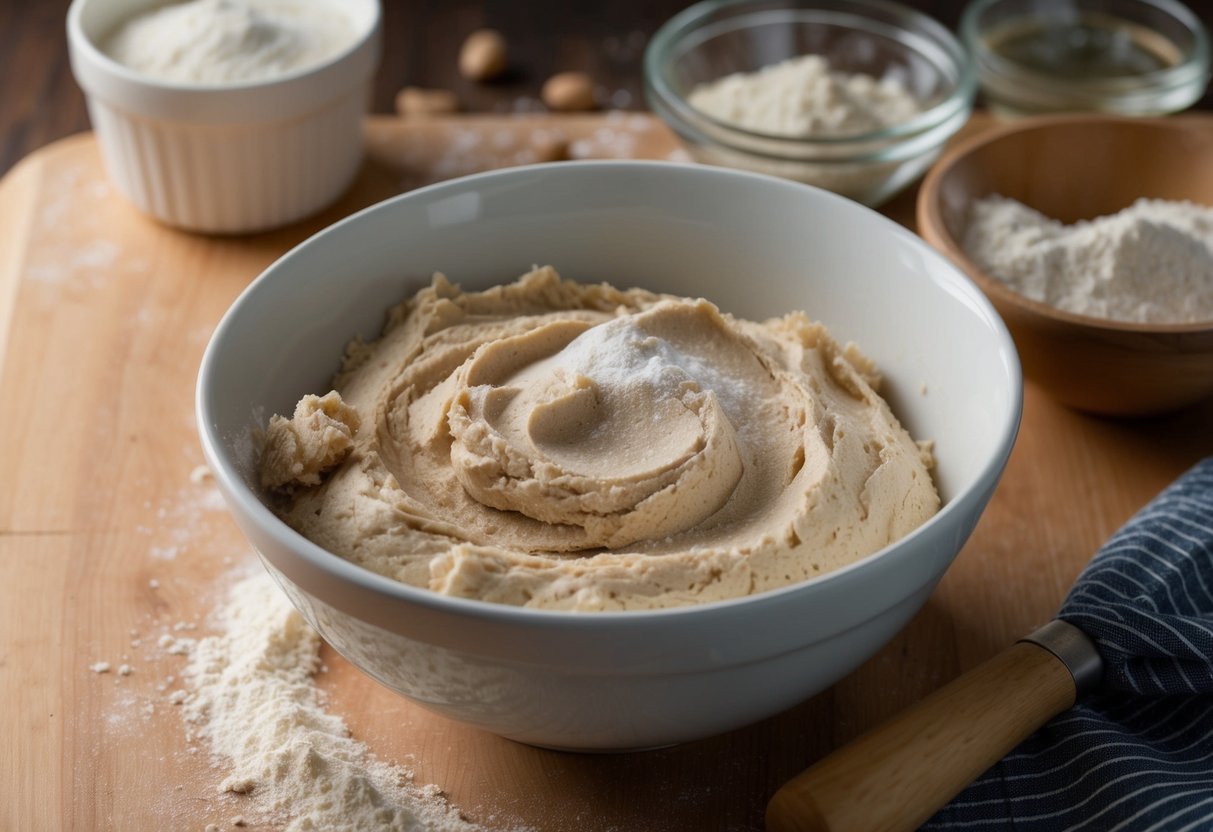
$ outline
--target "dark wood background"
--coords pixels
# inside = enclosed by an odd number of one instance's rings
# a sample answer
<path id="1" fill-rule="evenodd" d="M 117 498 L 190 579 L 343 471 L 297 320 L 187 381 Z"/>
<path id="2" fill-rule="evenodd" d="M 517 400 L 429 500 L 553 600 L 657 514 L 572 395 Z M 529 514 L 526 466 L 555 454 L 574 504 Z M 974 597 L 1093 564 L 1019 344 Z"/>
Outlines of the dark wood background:
<path id="1" fill-rule="evenodd" d="M 622 109 L 642 109 L 641 58 L 646 40 L 665 20 L 690 3 L 678 0 L 384 0 L 385 51 L 377 79 L 374 110 L 389 113 L 395 93 L 404 85 L 434 86 L 455 90 L 464 108 L 471 111 L 509 111 L 537 106 L 538 89 L 551 73 L 568 69 L 587 70 L 596 81 L 600 98 Z M 53 140 L 89 128 L 83 97 L 70 72 L 64 30 L 68 0 L 0 0 L 0 175 L 28 153 Z M 489 86 L 473 84 L 460 79 L 455 66 L 459 46 L 467 33 L 483 25 L 497 28 L 506 36 L 510 49 L 510 73 Z M 906 4 L 919 8 L 954 29 L 965 3 L 954 0 L 910 0 Z M 1212 27 L 1213 2 L 1189 4 Z M 1213 103 L 1208 93 L 1199 106 L 1208 107 Z"/>

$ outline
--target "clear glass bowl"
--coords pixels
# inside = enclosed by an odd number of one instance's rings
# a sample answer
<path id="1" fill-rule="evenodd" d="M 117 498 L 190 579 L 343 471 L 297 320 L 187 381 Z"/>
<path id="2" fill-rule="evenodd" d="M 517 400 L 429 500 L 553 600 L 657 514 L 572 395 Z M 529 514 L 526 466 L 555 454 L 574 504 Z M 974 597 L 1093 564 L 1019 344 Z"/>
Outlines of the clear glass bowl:
<path id="1" fill-rule="evenodd" d="M 829 189 L 871 206 L 880 204 L 917 179 L 937 157 L 945 142 L 964 125 L 970 115 L 976 85 L 964 49 L 952 34 L 928 16 L 897 4 L 872 0 L 824 0 L 820 2 L 790 2 L 775 0 L 707 0 L 684 10 L 661 27 L 649 43 L 643 63 L 648 104 L 683 140 L 697 161 L 776 175 Z M 686 97 L 695 86 L 738 72 L 750 72 L 803 54 L 822 54 L 836 70 L 899 80 L 925 107 L 914 119 L 879 131 L 842 137 L 806 138 L 762 134 L 734 126 L 702 113 L 689 104 Z"/>
<path id="2" fill-rule="evenodd" d="M 1209 36 L 1199 19 L 1183 4 L 1174 0 L 976 0 L 966 8 L 959 29 L 972 57 L 989 108 L 999 115 L 1010 117 L 1051 112 L 1089 111 L 1138 116 L 1162 115 L 1187 108 L 1203 95 L 1210 73 Z"/>

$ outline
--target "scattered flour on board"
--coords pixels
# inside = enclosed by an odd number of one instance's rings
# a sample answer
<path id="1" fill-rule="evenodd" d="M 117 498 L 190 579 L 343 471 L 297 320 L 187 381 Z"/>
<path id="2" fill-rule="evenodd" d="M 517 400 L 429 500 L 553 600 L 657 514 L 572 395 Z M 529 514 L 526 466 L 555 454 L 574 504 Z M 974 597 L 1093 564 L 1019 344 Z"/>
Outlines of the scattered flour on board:
<path id="1" fill-rule="evenodd" d="M 229 772 L 219 787 L 230 792 L 255 794 L 259 805 L 291 818 L 287 830 L 390 830 L 426 832 L 471 832 L 482 828 L 463 820 L 436 787 L 414 785 L 405 769 L 375 759 L 364 744 L 350 737 L 343 719 L 325 711 L 311 677 L 318 670 L 320 639 L 267 576 L 261 574 L 236 583 L 218 617 L 222 634 L 201 639 L 193 647 L 185 674 L 190 693 L 180 697 L 191 736 L 209 740 L 214 755 L 226 761 Z"/>
<path id="2" fill-rule="evenodd" d="M 473 126 L 457 126 L 446 128 L 441 154 L 433 156 L 423 144 L 404 148 L 400 161 L 407 172 L 400 184 L 407 189 L 455 177 L 488 170 L 543 161 L 536 149 L 554 142 L 568 142 L 568 155 L 574 159 L 601 158 L 635 158 L 645 136 L 655 129 L 658 123 L 652 115 L 612 109 L 603 115 L 604 125 L 583 136 L 573 137 L 564 128 L 550 123 L 528 122 L 527 114 L 545 111 L 542 102 L 529 99 L 517 99 L 511 109 L 519 118 L 517 123 L 488 132 Z M 670 160 L 685 161 L 685 151 L 678 147 Z"/>
<path id="3" fill-rule="evenodd" d="M 206 537 L 213 524 L 226 520 L 226 506 L 206 466 L 198 466 L 191 475 L 189 487 L 181 489 L 155 506 L 150 500 L 144 503 L 144 509 L 154 509 L 155 524 L 138 526 L 136 532 L 154 538 L 148 550 L 149 556 L 156 560 L 173 560 L 191 549 L 193 545 Z M 200 470 L 207 473 L 193 476 Z"/>
<path id="4" fill-rule="evenodd" d="M 1119 213 L 1067 226 L 1013 199 L 994 194 L 972 204 L 963 243 L 964 250 L 982 270 L 1027 297 L 1073 313 L 1121 321 L 1165 323 L 1191 323 L 1213 319 L 1213 208 L 1188 202 L 1141 199 Z"/>
<path id="5" fill-rule="evenodd" d="M 213 479 L 212 473 L 207 465 L 203 464 L 194 467 L 189 474 L 189 481 L 193 484 L 198 485 Z"/>
<path id="6" fill-rule="evenodd" d="M 56 249 L 57 255 L 53 260 L 34 262 L 27 266 L 26 275 L 33 281 L 49 284 L 58 284 L 85 276 L 93 288 L 99 288 L 104 285 L 107 271 L 114 268 L 123 255 L 122 249 L 114 242 L 106 240 L 98 240 L 69 248 Z"/>
<path id="7" fill-rule="evenodd" d="M 193 637 L 199 625 L 189 620 L 157 623 L 152 631 L 129 629 L 130 648 L 140 648 L 149 690 L 123 689 L 114 694 L 105 724 L 110 741 L 135 742 L 161 702 L 180 712 L 187 725 L 184 752 L 191 756 L 209 750 L 222 781 L 209 800 L 201 793 L 192 800 L 206 802 L 208 812 L 231 811 L 231 821 L 207 824 L 221 831 L 250 824 L 300 832 L 307 830 L 426 832 L 482 832 L 485 828 L 464 820 L 436 786 L 414 784 L 411 771 L 377 760 L 365 745 L 351 737 L 343 719 L 324 710 L 324 693 L 312 683 L 314 673 L 327 670 L 320 662 L 320 639 L 257 564 L 243 558 L 217 584 L 231 588 L 212 619 L 219 635 Z M 94 674 L 110 674 L 117 685 L 138 672 L 125 653 L 121 665 L 101 660 L 86 666 Z M 166 674 L 159 662 L 174 656 L 188 661 L 184 670 Z M 493 815 L 493 829 L 525 832 L 525 827 Z M 238 801 L 241 814 L 234 813 L 232 801 Z M 165 807 L 166 816 L 178 810 Z"/>
<path id="8" fill-rule="evenodd" d="M 32 282 L 69 291 L 87 291 L 105 288 L 115 271 L 130 270 L 140 258 L 133 257 L 99 227 L 100 218 L 106 216 L 112 188 L 101 172 L 86 164 L 48 165 L 41 186 L 43 199 L 34 217 L 35 226 L 32 232 L 39 243 L 30 247 L 22 276 Z"/>

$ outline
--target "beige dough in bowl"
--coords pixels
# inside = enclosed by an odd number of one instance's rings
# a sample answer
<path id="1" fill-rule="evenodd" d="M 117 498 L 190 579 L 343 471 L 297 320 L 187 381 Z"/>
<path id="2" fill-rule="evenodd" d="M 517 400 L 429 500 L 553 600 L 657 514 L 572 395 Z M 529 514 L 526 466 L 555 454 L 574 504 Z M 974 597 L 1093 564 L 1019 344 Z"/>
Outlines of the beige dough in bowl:
<path id="1" fill-rule="evenodd" d="M 881 382 L 873 364 L 798 311 L 760 323 L 722 313 L 708 301 L 562 280 L 552 267 L 540 267 L 513 282 L 481 292 L 464 292 L 443 277 L 389 311 L 382 338 L 350 343 L 333 392 L 301 398 L 292 418 L 271 418 L 260 463 L 262 484 L 278 491 L 282 519 L 314 542 L 374 572 L 442 594 L 520 606 L 585 611 L 655 609 L 735 598 L 814 578 L 873 553 L 915 529 L 939 509 L 928 444 L 916 445 L 876 390 Z"/>
<path id="2" fill-rule="evenodd" d="M 198 421 L 205 453 L 232 513 L 292 601 L 331 644 L 365 673 L 436 712 L 527 743 L 579 750 L 638 749 L 705 737 L 770 716 L 831 685 L 867 659 L 916 613 L 965 541 L 997 483 L 1018 428 L 1022 392 L 1018 361 L 1005 327 L 984 296 L 942 256 L 904 229 L 863 206 L 811 187 L 749 173 L 661 163 L 585 162 L 511 169 L 422 188 L 368 209 L 322 232 L 280 259 L 246 290 L 218 326 L 203 361 L 198 383 Z M 661 609 L 583 612 L 489 603 L 406 583 L 359 565 L 309 539 L 275 514 L 276 496 L 261 484 L 255 431 L 265 430 L 272 414 L 292 414 L 301 397 L 328 391 L 350 340 L 375 341 L 384 331 L 385 311 L 430 285 L 437 271 L 470 294 L 511 282 L 537 264 L 552 263 L 582 284 L 599 283 L 705 301 L 737 319 L 759 322 L 803 311 L 842 344 L 855 341 L 882 372 L 881 394 L 912 438 L 934 439 L 932 477 L 941 499 L 941 509 L 893 543 L 814 578 L 747 595 Z M 359 416 L 365 424 L 392 417 L 375 405 Z M 484 379 L 499 388 L 511 383 L 486 367 Z M 666 437 L 649 430 L 655 450 Z"/>

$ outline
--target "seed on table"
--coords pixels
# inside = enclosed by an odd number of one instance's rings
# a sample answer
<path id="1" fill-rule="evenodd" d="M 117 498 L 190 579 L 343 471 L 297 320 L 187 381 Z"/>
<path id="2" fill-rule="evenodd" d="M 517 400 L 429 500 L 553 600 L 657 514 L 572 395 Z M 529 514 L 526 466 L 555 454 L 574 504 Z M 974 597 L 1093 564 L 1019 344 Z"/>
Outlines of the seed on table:
<path id="1" fill-rule="evenodd" d="M 559 137 L 548 136 L 534 139 L 531 143 L 531 149 L 533 153 L 535 162 L 550 162 L 563 161 L 569 159 L 569 140 Z"/>
<path id="2" fill-rule="evenodd" d="M 458 99 L 452 91 L 441 89 L 432 89 L 410 86 L 402 89 L 396 96 L 395 103 L 398 114 L 411 117 L 421 117 L 453 113 L 459 110 Z"/>
<path id="3" fill-rule="evenodd" d="M 469 80 L 479 82 L 490 80 L 502 74 L 506 65 L 506 41 L 499 31 L 491 29 L 480 29 L 471 33 L 464 42 L 459 55 L 458 64 L 460 73 Z"/>
<path id="4" fill-rule="evenodd" d="M 593 110 L 596 106 L 592 80 L 583 72 L 563 72 L 552 76 L 545 83 L 541 92 L 541 98 L 550 109 L 556 111 L 580 111 Z"/>

